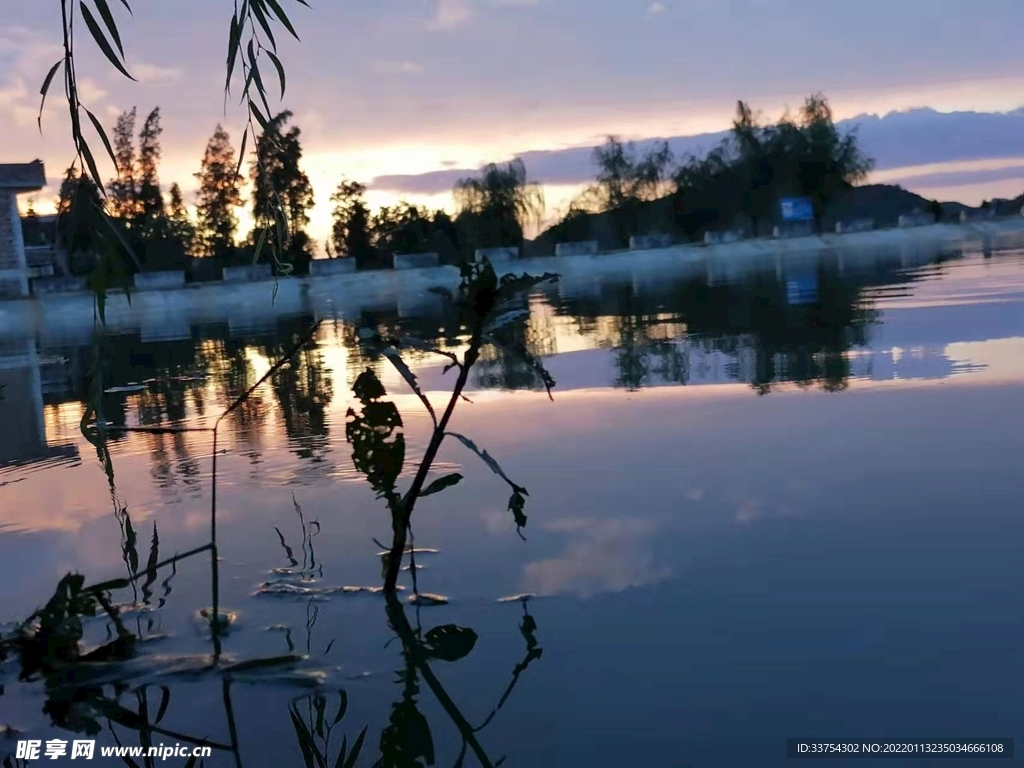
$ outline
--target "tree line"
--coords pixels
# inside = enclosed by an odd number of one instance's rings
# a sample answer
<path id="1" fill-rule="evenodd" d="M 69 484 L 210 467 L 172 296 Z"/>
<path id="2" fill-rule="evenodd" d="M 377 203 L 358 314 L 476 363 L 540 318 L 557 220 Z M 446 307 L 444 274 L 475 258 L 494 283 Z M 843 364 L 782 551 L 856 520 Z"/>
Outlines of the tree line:
<path id="1" fill-rule="evenodd" d="M 836 127 L 828 100 L 820 93 L 809 96 L 796 115 L 784 114 L 778 122 L 766 123 L 743 101 L 738 102 L 730 134 L 704 156 L 686 155 L 677 163 L 666 141 L 658 142 L 645 153 L 613 136 L 594 152 L 597 180 L 572 202 L 565 216 L 545 234 L 546 238 L 566 241 L 588 239 L 598 231 L 612 246 L 625 247 L 630 235 L 657 232 L 681 234 L 693 241 L 709 229 L 736 226 L 757 237 L 778 219 L 778 200 L 788 197 L 806 197 L 812 202 L 815 229 L 819 231 L 829 204 L 866 177 L 874 162 L 861 151 L 854 131 L 843 133 Z"/>
<path id="2" fill-rule="evenodd" d="M 139 260 L 138 269 L 180 269 L 189 257 L 214 257 L 229 261 L 251 258 L 264 231 L 278 225 L 287 230 L 285 260 L 308 261 L 312 256 L 312 243 L 305 230 L 314 200 L 312 187 L 300 164 L 302 153 L 299 128 L 287 125 L 293 115 L 285 110 L 272 119 L 255 143 L 249 168 L 253 228 L 245 240 L 238 242 L 238 209 L 245 204 L 242 192 L 245 180 L 229 134 L 218 124 L 206 147 L 196 176 L 195 216 L 191 215 L 179 183 L 171 183 L 165 199 L 159 177 L 161 124 L 159 107 L 150 111 L 136 137 L 137 111 L 135 107 L 119 116 L 112 132 L 112 149 L 116 162 L 116 174 L 101 193 L 95 182 L 72 166 L 64 175 L 58 203 L 58 244 L 88 263 L 97 235 L 96 222 L 87 215 L 73 215 L 96 206 L 110 215 L 122 238 Z M 284 221 L 279 221 L 278 210 L 284 210 Z"/>
<path id="3" fill-rule="evenodd" d="M 831 201 L 866 176 L 873 162 L 860 151 L 855 134 L 837 130 L 828 101 L 817 93 L 807 98 L 798 113 L 767 124 L 745 103 L 739 101 L 729 136 L 704 156 L 685 156 L 678 164 L 666 142 L 658 142 L 645 153 L 613 136 L 594 151 L 596 181 L 573 201 L 564 217 L 539 238 L 540 242 L 591 239 L 596 229 L 607 244 L 624 248 L 630 236 L 654 231 L 680 233 L 693 240 L 709 228 L 738 225 L 757 235 L 775 220 L 778 199 L 793 196 L 811 198 L 817 227 Z M 286 109 L 268 120 L 251 153 L 247 180 L 228 133 L 218 124 L 206 147 L 196 176 L 195 215 L 191 215 L 179 183 L 170 184 L 165 198 L 159 176 L 161 124 L 159 107 L 148 113 L 137 133 L 137 110 L 133 108 L 118 117 L 111 136 L 118 173 L 106 184 L 105 197 L 89 178 L 70 168 L 62 184 L 57 212 L 67 215 L 82 199 L 107 210 L 144 269 L 178 269 L 192 256 L 250 263 L 258 255 L 270 261 L 269 249 L 260 249 L 275 229 L 285 252 L 276 256 L 303 272 L 316 246 L 307 233 L 315 193 L 302 165 L 301 132 Z M 324 247 L 329 257 L 354 257 L 361 269 L 388 268 L 395 253 L 437 252 L 451 264 L 478 248 L 525 245 L 527 229 L 541 223 L 545 207 L 541 186 L 529 180 L 521 159 L 485 166 L 477 176 L 461 179 L 453 188 L 455 215 L 402 202 L 372 212 L 366 200 L 366 184 L 343 177 L 332 195 L 332 225 Z M 64 215 L 59 218 L 58 241 L 72 252 L 89 253 L 97 232 L 88 218 Z M 247 203 L 242 191 L 248 181 L 253 228 L 239 241 L 238 210 Z"/>
<path id="4" fill-rule="evenodd" d="M 291 124 L 292 112 L 284 111 L 270 119 L 251 152 L 248 179 L 244 178 L 230 135 L 218 124 L 205 149 L 198 172 L 193 217 L 179 183 L 172 183 L 164 196 L 159 174 L 161 125 L 159 107 L 150 111 L 136 134 L 138 114 L 134 107 L 119 116 L 110 136 L 118 171 L 103 190 L 73 166 L 64 175 L 58 203 L 58 244 L 73 254 L 73 272 L 88 272 L 98 230 L 96 219 L 74 212 L 93 208 L 105 210 L 119 230 L 119 235 L 138 258 L 137 269 L 182 269 L 190 257 L 251 264 L 259 249 L 262 261 L 270 261 L 267 232 L 280 227 L 285 252 L 277 257 L 303 273 L 314 254 L 315 244 L 307 233 L 315 193 L 302 165 L 301 129 Z M 540 186 L 527 181 L 524 165 L 517 160 L 504 166 L 488 165 L 478 178 L 461 179 L 454 191 L 459 211 L 454 217 L 442 209 L 432 211 L 403 201 L 372 213 L 366 200 L 367 185 L 343 177 L 332 195 L 332 226 L 324 247 L 328 257 L 353 257 L 361 269 L 390 268 L 395 253 L 438 252 L 446 262 L 455 263 L 467 249 L 522 244 L 526 224 L 538 219 L 544 208 Z M 239 240 L 238 210 L 247 203 L 242 193 L 247 181 L 253 226 L 246 238 Z"/>

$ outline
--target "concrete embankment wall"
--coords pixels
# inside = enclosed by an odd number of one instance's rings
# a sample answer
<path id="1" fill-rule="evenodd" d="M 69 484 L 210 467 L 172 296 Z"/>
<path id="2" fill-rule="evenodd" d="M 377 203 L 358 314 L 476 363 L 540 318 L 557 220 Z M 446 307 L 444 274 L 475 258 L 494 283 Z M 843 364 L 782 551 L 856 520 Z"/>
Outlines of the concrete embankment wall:
<path id="1" fill-rule="evenodd" d="M 1024 218 L 957 225 L 941 225 L 776 240 L 764 239 L 563 257 L 524 259 L 496 265 L 500 272 L 559 273 L 563 295 L 587 294 L 609 280 L 631 280 L 638 288 L 704 270 L 710 279 L 774 265 L 775 270 L 817 258 L 818 253 L 834 251 L 850 262 L 886 254 L 920 264 L 920 257 L 950 249 L 975 250 L 1024 247 Z M 105 306 L 109 332 L 141 331 L 144 337 L 160 338 L 170 329 L 223 321 L 239 331 L 272 323 L 275 317 L 311 314 L 319 318 L 350 318 L 365 310 L 397 310 L 401 315 L 428 312 L 437 307 L 439 298 L 428 289 L 438 286 L 452 290 L 459 284 L 458 270 L 452 265 L 395 271 L 387 270 L 252 282 L 191 284 L 178 288 L 133 292 L 129 301 L 122 292 L 110 293 Z M 95 305 L 93 294 L 82 292 L 0 301 L 0 337 L 35 337 L 54 342 L 89 339 L 92 333 Z"/>

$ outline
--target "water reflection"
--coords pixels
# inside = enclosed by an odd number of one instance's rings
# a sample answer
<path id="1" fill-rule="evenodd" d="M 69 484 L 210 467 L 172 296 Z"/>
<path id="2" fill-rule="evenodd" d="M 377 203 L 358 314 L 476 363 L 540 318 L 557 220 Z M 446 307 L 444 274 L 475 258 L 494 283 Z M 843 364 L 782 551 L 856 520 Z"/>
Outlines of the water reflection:
<path id="1" fill-rule="evenodd" d="M 317 588 L 324 569 L 317 567 L 313 539 L 320 531 L 319 521 L 307 521 L 295 496 L 291 497 L 302 533 L 302 567 L 279 528 L 274 529 L 289 562 L 256 595 L 307 595 L 307 654 L 295 655 L 290 629 L 284 628 L 289 654 L 235 660 L 224 652 L 225 641 L 237 629 L 238 613 L 222 606 L 218 527 L 218 429 L 267 382 L 277 394 L 288 433 L 296 426 L 295 415 L 314 411 L 330 384 L 314 372 L 319 361 L 309 346 L 319 323 L 289 339 L 290 345 L 266 349 L 279 357 L 210 424 L 182 424 L 186 411 L 167 408 L 167 423 L 125 424 L 123 409 L 114 411 L 122 424 L 108 420 L 103 395 L 141 392 L 156 379 L 105 387 L 107 361 L 97 354 L 89 376 L 90 397 L 81 422 L 83 438 L 94 446 L 108 483 L 126 576 L 87 586 L 83 575 L 70 572 L 61 579 L 47 604 L 0 636 L 0 663 L 17 659 L 19 683 L 43 682 L 46 697 L 41 711 L 57 729 L 98 736 L 103 718 L 116 744 L 122 745 L 113 723 L 137 732 L 140 746 L 148 751 L 156 733 L 203 746 L 207 740 L 159 727 L 171 700 L 171 689 L 160 681 L 161 701 L 154 721 L 150 720 L 146 685 L 131 687 L 138 679 L 161 680 L 171 673 L 220 677 L 231 744 L 212 744 L 242 764 L 229 687 L 237 676 L 254 673 L 259 683 L 295 672 L 283 680 L 296 685 L 306 675 L 319 686 L 324 675 L 309 665 L 313 629 L 320 612 L 312 600 L 321 594 L 384 593 L 389 628 L 400 642 L 404 666 L 397 675 L 403 691 L 381 735 L 379 766 L 409 766 L 435 763 L 435 752 L 430 727 L 418 704 L 419 680 L 424 682 L 462 736 L 459 766 L 470 749 L 483 767 L 494 766 L 477 737 L 504 702 L 525 666 L 539 655 L 532 618 L 527 626 L 528 658 L 515 669 L 511 685 L 483 725 L 473 729 L 431 668 L 432 661 L 456 662 L 468 656 L 479 638 L 475 630 L 450 623 L 423 630 L 420 607 L 445 604 L 447 599 L 419 592 L 410 516 L 420 491 L 429 496 L 462 479 L 453 474 L 422 488 L 487 329 L 501 324 L 502 299 L 539 282 L 530 277 L 499 279 L 487 263 L 465 267 L 459 298 L 461 324 L 474 340 L 461 360 L 449 355 L 460 373 L 448 406 L 440 421 L 395 348 L 380 348 L 415 391 L 436 424 L 432 439 L 410 490 L 400 496 L 395 486 L 404 462 L 404 433 L 390 434 L 404 425 L 394 403 L 381 400 L 387 393 L 369 368 L 357 377 L 353 389 L 364 410 L 359 418 L 350 409 L 346 432 L 355 463 L 379 497 L 387 499 L 393 518 L 394 542 L 383 554 L 384 588 Z M 212 434 L 209 540 L 187 552 L 161 561 L 159 533 L 155 521 L 145 571 L 140 571 L 138 534 L 117 486 L 116 472 L 107 437 L 113 433 L 153 435 Z M 154 619 L 132 632 L 125 616 L 149 611 L 155 582 L 161 569 L 173 568 L 165 583 L 165 599 L 179 563 L 193 565 L 195 557 L 209 552 L 209 603 L 193 613 L 197 631 L 211 642 L 209 655 L 164 657 L 144 653 L 143 643 L 156 639 Z M 308 723 L 293 702 L 288 713 L 306 763 L 326 766 L 331 730 L 324 727 L 326 698 L 320 693 L 307 700 Z M 518 528 L 524 526 L 525 489 L 510 481 L 491 457 L 462 435 L 451 434 L 476 453 L 514 489 L 510 506 Z M 407 558 L 412 579 L 415 629 L 396 592 L 396 582 Z M 344 740 L 336 759 L 340 765 L 354 766 L 366 735 L 365 727 L 348 751 Z M 91 619 L 104 619 L 105 638 L 89 649 L 86 623 Z M 136 695 L 138 711 L 126 709 L 119 700 L 127 691 Z M 382 338 L 365 328 L 359 335 L 367 344 Z M 131 601 L 115 603 L 115 593 L 130 589 Z M 344 691 L 332 727 L 345 715 Z M 183 402 L 180 398 L 164 398 L 163 404 Z M 236 368 L 248 380 L 249 366 Z M 94 346 L 100 350 L 105 340 L 101 335 Z M 312 431 L 324 420 L 313 418 Z M 149 358 L 136 351 L 136 362 Z"/>
<path id="2" fill-rule="evenodd" d="M 538 626 L 523 598 L 519 631 L 526 646 L 494 704 L 473 724 L 438 677 L 435 665 L 456 663 L 472 654 L 479 638 L 474 629 L 449 623 L 424 628 L 422 609 L 406 607 L 394 592 L 382 598 L 385 623 L 399 644 L 401 664 L 395 675 L 397 695 L 375 744 L 368 724 L 351 723 L 347 688 L 333 688 L 324 661 L 334 646 L 333 638 L 320 651 L 314 650 L 313 635 L 321 610 L 311 599 L 306 605 L 304 653 L 297 653 L 290 625 L 274 626 L 284 634 L 288 653 L 240 659 L 221 653 L 221 638 L 231 633 L 231 611 L 200 612 L 212 643 L 209 653 L 174 655 L 160 653 L 152 628 L 129 624 L 140 594 L 135 585 L 142 579 L 142 606 L 149 606 L 158 572 L 170 569 L 154 613 L 164 608 L 171 592 L 169 583 L 180 564 L 195 568 L 195 557 L 217 542 L 160 562 L 155 526 L 145 570 L 140 572 L 130 519 L 124 515 L 122 549 L 129 576 L 88 587 L 80 574 L 63 577 L 46 605 L 34 613 L 0 641 L 0 663 L 15 662 L 19 684 L 43 683 L 42 712 L 63 739 L 75 734 L 97 739 L 100 746 L 139 746 L 147 750 L 158 743 L 210 747 L 210 757 L 181 757 L 178 765 L 266 765 L 265 745 L 243 743 L 234 699 L 239 686 L 314 686 L 315 692 L 291 698 L 279 712 L 263 712 L 262 722 L 277 732 L 294 732 L 295 744 L 274 754 L 316 766 L 368 764 L 364 756 L 376 752 L 375 767 L 434 765 L 439 747 L 421 701 L 427 693 L 459 735 L 455 765 L 463 765 L 469 752 L 483 768 L 502 763 L 490 757 L 480 738 L 507 702 L 524 672 L 544 654 L 537 637 Z M 301 562 L 280 529 L 275 529 L 288 564 L 274 574 L 313 583 L 324 573 L 312 546 L 320 523 L 306 520 L 297 501 L 294 508 L 302 534 Z M 170 725 L 199 700 L 220 699 L 225 737 L 210 736 L 220 729 L 206 720 L 200 728 L 181 729 Z M 4 767 L 23 765 L 0 746 Z M 211 602 L 217 606 L 217 570 L 211 572 Z M 116 598 L 130 589 L 131 601 L 118 603 Z M 144 755 L 141 764 L 154 765 L 158 760 Z M 11 688 L 0 686 L 0 696 Z M 8 663 L 0 671 L 13 671 Z"/>
<path id="3" fill-rule="evenodd" d="M 94 593 L 83 583 L 63 581 L 44 610 L 24 626 L 1 673 L 18 674 L 41 698 L 46 721 L 70 733 L 102 732 L 107 743 L 148 744 L 160 739 L 211 745 L 217 752 L 202 764 L 294 764 L 361 765 L 498 764 L 515 735 L 499 716 L 529 668 L 546 670 L 531 602 L 503 606 L 498 621 L 486 622 L 487 608 L 410 604 L 339 576 L 349 552 L 337 546 L 351 538 L 365 552 L 371 534 L 342 513 L 355 494 L 340 495 L 334 472 L 350 466 L 342 426 L 352 383 L 369 368 L 390 387 L 395 377 L 378 351 L 363 343 L 357 329 L 371 327 L 383 335 L 413 334 L 442 350 L 461 350 L 466 340 L 443 304 L 420 316 L 405 310 L 379 308 L 325 323 L 308 339 L 309 317 L 290 318 L 252 331 L 210 326 L 189 329 L 190 339 L 108 338 L 101 417 L 110 429 L 94 446 L 68 440 L 87 401 L 91 346 L 47 346 L 37 339 L 36 364 L 25 353 L 9 354 L 12 376 L 0 409 L 35 426 L 30 451 L 4 434 L 6 477 L 19 481 L 27 461 L 42 467 L 63 442 L 100 464 L 108 480 L 106 563 L 117 562 L 120 574 Z M 625 279 L 535 292 L 502 331 L 502 341 L 526 353 L 507 357 L 487 349 L 472 380 L 477 389 L 542 390 L 547 383 L 531 361 L 543 358 L 563 389 L 742 383 L 763 394 L 786 383 L 838 392 L 857 381 L 975 376 L 1000 364 L 1019 379 L 1019 338 L 993 339 L 959 317 L 936 338 L 922 338 L 909 303 L 930 297 L 946 317 L 953 312 L 933 294 L 974 267 L 952 256 L 919 268 L 893 257 L 855 266 L 826 255 L 788 271 L 756 270 L 684 276 L 651 284 Z M 615 423 L 623 430 L 566 432 L 524 479 L 560 474 L 543 489 L 559 500 L 536 528 L 548 536 L 515 574 L 517 587 L 541 595 L 594 595 L 665 587 L 686 562 L 662 551 L 690 538 L 665 523 L 669 515 L 636 508 L 635 483 L 658 489 L 643 504 L 691 513 L 706 493 L 695 486 L 647 485 L 640 475 L 673 445 L 622 434 L 633 418 L 638 432 L 659 430 L 670 412 L 688 410 L 665 400 L 649 424 L 627 414 Z M 211 461 L 225 449 L 247 456 L 252 488 L 231 488 L 243 500 L 236 520 L 191 545 L 174 538 L 177 511 L 195 513 L 209 488 Z M 747 529 L 785 517 L 790 499 L 771 498 L 764 481 L 731 468 L 710 479 L 721 441 L 695 471 L 711 493 L 729 497 L 729 524 Z M 620 447 L 622 455 L 600 466 L 602 474 L 622 476 L 598 485 L 612 507 L 588 510 L 572 489 L 587 484 L 588 461 L 558 463 L 558 450 L 578 452 L 600 439 Z M 694 630 L 693 657 L 741 636 L 726 629 L 766 608 L 753 602 L 719 616 L 694 604 L 694 613 L 712 620 Z M 259 567 L 260 586 L 245 581 L 224 604 L 226 576 L 252 564 L 239 546 L 224 566 L 224 537 L 265 542 L 279 559 Z M 118 462 L 128 456 L 148 467 L 158 501 L 183 503 L 157 522 Z M 506 663 L 482 650 L 490 638 L 510 636 L 522 643 L 496 691 L 481 693 L 480 673 Z M 603 614 L 608 635 L 642 658 L 618 615 L 645 603 L 631 597 Z M 391 640 L 387 683 L 361 684 L 382 670 L 353 649 Z M 657 611 L 635 616 L 656 637 L 684 634 L 668 623 L 665 599 Z M 790 494 L 804 506 L 832 507 L 856 495 L 840 484 L 823 496 Z M 442 388 L 441 367 L 422 357 L 413 366 L 428 392 Z M 279 507 L 271 525 L 255 513 L 281 485 L 291 504 Z M 743 443 L 735 464 L 743 467 L 773 443 L 763 436 Z M 208 431 L 226 405 L 253 386 L 253 393 L 225 416 L 216 447 Z M 422 552 L 420 578 L 458 580 Z M 1009 282 L 991 289 L 1005 305 L 999 319 L 1020 309 Z M 749 410 L 714 427 L 742 434 L 754 421 Z M 458 564 L 463 580 L 494 550 L 482 548 Z M 197 616 L 198 638 L 182 636 L 174 614 Z M 805 429 L 798 442 L 835 446 L 842 439 Z M 770 634 L 750 618 L 751 648 Z M 265 736 L 283 729 L 290 741 L 278 748 Z M 752 700 L 747 688 L 734 693 L 732 708 Z M 713 711 L 722 688 L 698 698 Z M 887 468 L 875 465 L 873 474 L 882 494 Z M 750 563 L 767 540 L 750 538 Z M 587 732 L 577 721 L 562 745 Z M 453 529 L 473 519 L 454 510 Z M 697 706 L 673 702 L 672 717 Z M 586 404 L 576 403 L 576 421 L 586 422 Z M 9 684 L 4 694 L 22 697 L 21 685 Z M 685 655 L 673 651 L 670 677 Z M 681 402 L 689 389 L 663 392 Z M 130 438 L 116 427 L 142 428 Z M 529 714 L 547 711 L 535 698 Z M 294 348 L 289 364 L 271 368 Z M 836 431 L 855 432 L 848 419 Z M 758 656 L 748 667 L 768 668 Z"/>
<path id="4" fill-rule="evenodd" d="M 485 346 L 469 386 L 482 389 L 537 390 L 547 386 L 536 363 L 543 359 L 563 389 L 611 385 L 633 391 L 652 386 L 745 382 L 762 395 L 783 382 L 839 392 L 856 379 L 939 377 L 973 370 L 944 359 L 941 347 L 901 355 L 899 348 L 873 348 L 873 337 L 882 319 L 877 304 L 913 291 L 916 283 L 934 281 L 960 253 L 910 257 L 906 253 L 878 254 L 852 262 L 833 253 L 776 264 L 682 268 L 664 279 L 610 276 L 582 284 L 571 276 L 558 288 L 540 288 L 521 307 L 521 315 L 500 329 L 501 343 L 519 354 L 498 353 L 496 347 Z M 316 475 L 333 473 L 331 415 L 339 406 L 335 380 L 350 382 L 367 367 L 389 384 L 388 371 L 379 352 L 360 344 L 358 328 L 373 328 L 383 336 L 411 335 L 443 350 L 458 350 L 467 342 L 456 315 L 445 302 L 405 299 L 406 307 L 372 308 L 327 322 L 296 358 L 231 414 L 232 433 L 257 465 L 272 434 L 279 434 Z M 308 317 L 287 317 L 238 328 L 214 324 L 190 328 L 187 337 L 161 341 L 143 333 L 98 339 L 105 394 L 102 401 L 103 418 L 114 426 L 172 424 L 205 419 L 211 402 L 226 403 L 248 388 L 311 322 Z M 44 407 L 84 406 L 89 399 L 89 373 L 96 356 L 92 343 L 76 345 L 27 340 L 8 343 L 0 356 L 5 398 L 0 404 L 5 420 L 22 420 L 0 440 L 0 464 L 75 458 L 74 445 L 48 439 Z M 155 434 L 147 438 L 153 477 L 165 488 L 193 489 L 201 472 L 183 435 Z M 441 388 L 439 367 L 413 350 L 410 362 L 430 388 Z"/>

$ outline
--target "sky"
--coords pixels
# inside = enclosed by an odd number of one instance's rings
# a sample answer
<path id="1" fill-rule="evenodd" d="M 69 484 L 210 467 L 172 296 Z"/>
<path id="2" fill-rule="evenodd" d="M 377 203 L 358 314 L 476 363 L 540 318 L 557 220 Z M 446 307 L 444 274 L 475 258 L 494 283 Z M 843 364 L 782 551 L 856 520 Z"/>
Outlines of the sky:
<path id="1" fill-rule="evenodd" d="M 311 9 L 283 0 L 302 42 L 277 34 L 289 84 L 281 108 L 291 109 L 303 134 L 304 166 L 317 194 L 310 235 L 321 240 L 329 229 L 331 192 L 343 175 L 370 184 L 370 205 L 409 201 L 449 207 L 452 176 L 525 153 L 530 176 L 545 183 L 550 217 L 555 217 L 590 175 L 589 149 L 610 133 L 633 139 L 713 134 L 728 127 L 737 99 L 744 99 L 771 120 L 815 90 L 827 94 L 837 119 L 857 119 L 866 147 L 879 161 L 874 181 L 897 181 L 925 195 L 975 204 L 993 196 L 1014 197 L 1024 189 L 1024 114 L 1005 114 L 1024 106 L 1024 4 L 1016 0 L 862 0 L 857 3 L 779 0 L 309 0 Z M 113 2 L 135 84 L 117 74 L 82 34 L 77 69 L 84 102 L 109 127 L 119 112 L 137 105 L 140 117 L 158 105 L 164 118 L 162 183 L 179 182 L 190 199 L 203 148 L 219 121 L 239 143 L 245 117 L 222 94 L 231 0 L 177 0 L 163 4 L 134 0 L 134 17 Z M 50 179 L 57 179 L 73 157 L 63 95 L 56 81 L 39 131 L 36 125 L 41 79 L 61 54 L 58 0 L 6 1 L 0 42 L 0 163 L 44 159 Z M 46 210 L 56 193 L 51 189 L 39 194 L 38 210 Z M 706 137 L 679 147 L 709 146 L 715 136 Z"/>

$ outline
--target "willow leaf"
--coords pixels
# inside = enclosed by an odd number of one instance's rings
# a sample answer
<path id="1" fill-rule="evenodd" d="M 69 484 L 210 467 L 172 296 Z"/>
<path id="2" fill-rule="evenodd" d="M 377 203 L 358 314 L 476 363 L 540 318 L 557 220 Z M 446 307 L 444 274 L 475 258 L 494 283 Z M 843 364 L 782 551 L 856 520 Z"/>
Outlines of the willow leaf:
<path id="1" fill-rule="evenodd" d="M 83 0 L 80 0 L 80 9 L 83 18 L 90 33 L 105 56 L 116 69 L 129 79 L 135 81 L 135 78 L 131 76 L 118 57 L 103 33 L 90 10 Z"/>
<path id="2" fill-rule="evenodd" d="M 106 0 L 94 0 L 96 7 L 108 30 L 123 59 L 125 54 L 118 30 L 114 19 Z"/>
<path id="3" fill-rule="evenodd" d="M 41 133 L 41 120 L 47 94 L 52 81 L 57 71 L 64 62 L 63 58 L 55 63 L 48 72 L 39 91 L 41 98 L 39 113 L 37 119 L 37 123 Z"/>
<path id="4" fill-rule="evenodd" d="M 113 164 L 116 172 L 118 170 L 116 157 L 105 131 L 101 123 L 90 110 L 85 109 L 88 116 L 99 136 Z"/>

